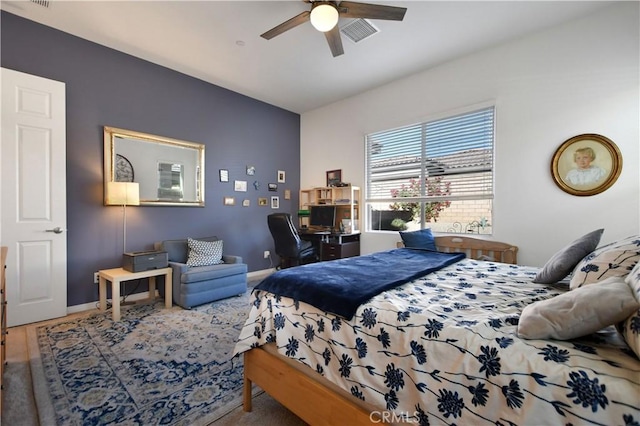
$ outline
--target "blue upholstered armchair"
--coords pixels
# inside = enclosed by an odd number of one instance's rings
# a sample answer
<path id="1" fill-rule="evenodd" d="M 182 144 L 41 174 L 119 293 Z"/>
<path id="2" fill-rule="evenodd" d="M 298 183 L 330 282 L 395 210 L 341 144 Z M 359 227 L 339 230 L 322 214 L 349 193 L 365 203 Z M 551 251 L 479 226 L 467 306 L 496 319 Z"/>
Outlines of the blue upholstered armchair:
<path id="1" fill-rule="evenodd" d="M 247 289 L 247 265 L 242 262 L 242 257 L 223 254 L 221 258 L 222 263 L 199 266 L 189 266 L 187 262 L 189 258 L 189 251 L 188 238 L 179 240 L 168 240 L 154 243 L 156 250 L 166 251 L 168 255 L 169 265 L 173 270 L 172 296 L 175 303 L 184 308 L 189 309 L 195 306 L 213 301 L 245 293 Z M 218 237 L 197 238 L 194 240 L 209 242 L 219 241 Z M 160 291 L 165 286 L 158 286 Z"/>

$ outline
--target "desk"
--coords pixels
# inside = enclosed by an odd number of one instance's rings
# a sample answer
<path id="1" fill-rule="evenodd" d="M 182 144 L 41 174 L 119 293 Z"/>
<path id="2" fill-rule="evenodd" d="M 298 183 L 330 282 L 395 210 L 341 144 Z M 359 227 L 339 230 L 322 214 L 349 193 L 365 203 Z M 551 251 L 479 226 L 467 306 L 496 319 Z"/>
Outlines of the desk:
<path id="1" fill-rule="evenodd" d="M 122 268 L 117 268 L 98 271 L 99 283 L 99 306 L 100 310 L 105 311 L 107 307 L 106 305 L 107 297 L 107 281 L 111 281 L 112 285 L 112 312 L 114 321 L 119 321 L 121 317 L 120 312 L 120 283 L 127 281 L 144 278 L 149 278 L 149 300 L 155 300 L 156 286 L 156 276 L 165 275 L 165 307 L 171 308 L 172 304 L 172 267 L 166 268 L 156 269 L 138 272 L 131 272 L 127 271 Z"/>
<path id="2" fill-rule="evenodd" d="M 302 240 L 311 241 L 319 254 L 321 261 L 324 261 L 356 256 L 360 256 L 360 233 L 336 233 L 307 231 L 298 233 Z"/>
<path id="3" fill-rule="evenodd" d="M 360 241 L 339 242 L 335 241 L 335 242 L 321 242 L 320 257 L 321 261 L 325 261 L 337 259 L 341 259 L 360 255 Z"/>

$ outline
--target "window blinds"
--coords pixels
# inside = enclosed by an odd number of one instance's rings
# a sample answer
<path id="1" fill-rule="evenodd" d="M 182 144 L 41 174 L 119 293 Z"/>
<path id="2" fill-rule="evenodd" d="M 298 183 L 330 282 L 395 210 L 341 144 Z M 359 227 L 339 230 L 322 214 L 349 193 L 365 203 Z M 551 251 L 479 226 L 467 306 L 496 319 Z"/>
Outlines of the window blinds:
<path id="1" fill-rule="evenodd" d="M 493 154 L 494 132 L 494 107 L 490 107 L 468 113 L 371 134 L 366 137 L 366 156 L 367 190 L 366 197 L 368 202 L 398 201 L 391 196 L 392 190 L 410 185 L 412 180 L 423 183 L 427 177 L 431 182 L 436 178 L 441 179 L 443 185 L 448 183 L 451 194 L 443 196 L 427 190 L 424 184 L 419 185 L 420 195 L 403 199 L 403 201 L 418 200 L 446 200 L 485 199 L 493 197 Z"/>

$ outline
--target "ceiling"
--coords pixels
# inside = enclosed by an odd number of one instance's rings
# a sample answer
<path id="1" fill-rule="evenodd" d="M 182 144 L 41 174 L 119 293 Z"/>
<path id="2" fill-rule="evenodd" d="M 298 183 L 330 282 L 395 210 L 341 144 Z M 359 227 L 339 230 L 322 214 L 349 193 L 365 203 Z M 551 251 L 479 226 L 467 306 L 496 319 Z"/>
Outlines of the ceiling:
<path id="1" fill-rule="evenodd" d="M 407 11 L 403 22 L 372 20 L 380 32 L 356 44 L 343 37 L 344 55 L 333 58 L 324 37 L 308 22 L 270 40 L 261 39 L 260 34 L 311 7 L 301 0 L 293 1 L 48 1 L 48 7 L 35 4 L 44 0 L 1 0 L 0 9 L 169 68 L 296 113 L 304 113 L 453 59 L 590 13 L 611 3 L 602 1 L 368 1 L 372 3 L 406 7 Z M 340 27 L 351 20 L 340 19 Z"/>

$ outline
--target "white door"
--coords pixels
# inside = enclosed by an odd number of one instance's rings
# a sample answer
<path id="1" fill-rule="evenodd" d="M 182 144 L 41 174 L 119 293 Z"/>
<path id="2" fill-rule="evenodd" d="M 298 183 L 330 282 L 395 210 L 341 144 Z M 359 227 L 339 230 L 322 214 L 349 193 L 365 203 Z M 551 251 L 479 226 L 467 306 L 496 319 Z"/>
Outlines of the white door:
<path id="1" fill-rule="evenodd" d="M 8 327 L 64 316 L 67 310 L 66 201 L 66 139 L 65 116 L 65 87 L 63 83 L 3 68 L 1 72 L 2 100 L 0 154 L 0 244 L 9 247 L 7 262 L 6 279 Z"/>

